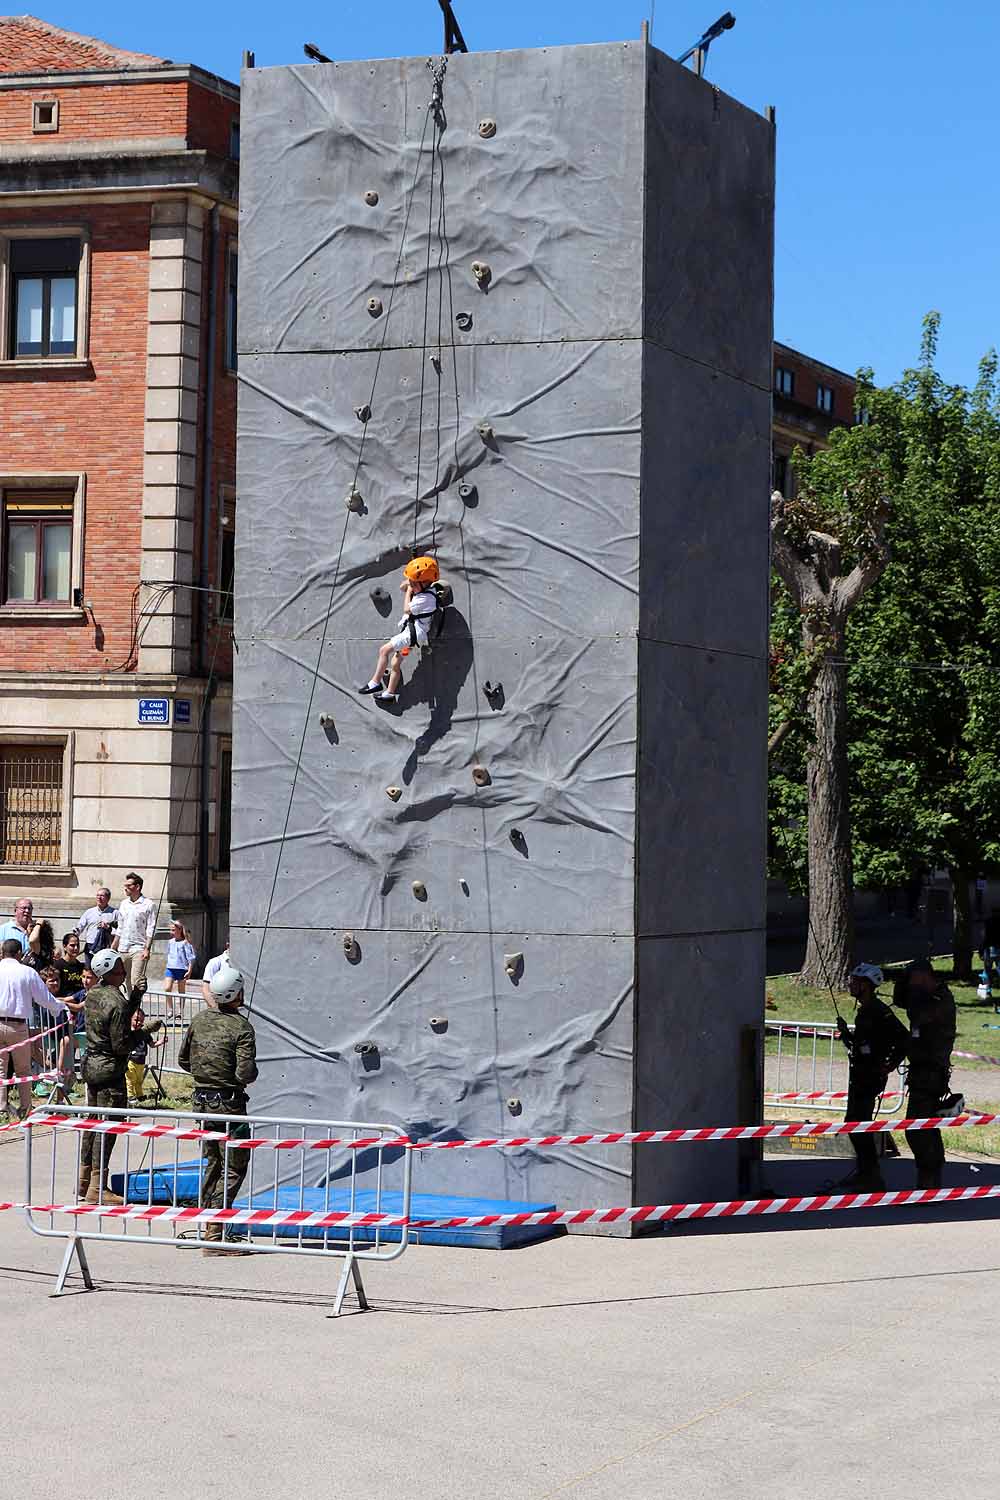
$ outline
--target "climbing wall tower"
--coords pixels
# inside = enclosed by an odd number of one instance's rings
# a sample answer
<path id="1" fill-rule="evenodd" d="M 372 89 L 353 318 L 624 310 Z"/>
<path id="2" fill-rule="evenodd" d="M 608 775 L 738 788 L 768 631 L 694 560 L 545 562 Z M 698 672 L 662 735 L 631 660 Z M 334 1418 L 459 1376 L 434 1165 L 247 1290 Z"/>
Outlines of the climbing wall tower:
<path id="1" fill-rule="evenodd" d="M 435 108 L 435 74 L 424 58 L 248 70 L 243 80 L 239 346 L 240 377 L 232 951 L 256 981 L 253 1002 L 263 1067 L 254 1103 L 277 1112 L 394 1121 L 417 1135 L 518 1134 L 727 1123 L 753 1116 L 763 981 L 765 744 L 773 175 L 773 127 L 646 44 L 451 56 Z M 419 1188 L 582 1204 L 666 1201 L 736 1188 L 734 1147 L 436 1153 L 420 1162 Z M 398 578 L 414 547 L 435 554 L 456 598 L 441 642 L 412 656 L 397 710 L 357 695 L 399 613 Z"/>

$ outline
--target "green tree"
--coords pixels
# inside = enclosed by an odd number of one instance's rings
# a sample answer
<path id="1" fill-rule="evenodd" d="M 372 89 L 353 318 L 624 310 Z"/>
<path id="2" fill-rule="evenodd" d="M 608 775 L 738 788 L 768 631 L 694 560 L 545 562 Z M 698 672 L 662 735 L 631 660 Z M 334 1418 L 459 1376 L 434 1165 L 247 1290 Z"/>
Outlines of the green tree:
<path id="1" fill-rule="evenodd" d="M 868 495 L 869 515 L 879 490 L 893 499 L 886 532 L 892 559 L 852 612 L 849 627 L 825 647 L 825 670 L 838 675 L 848 790 L 841 807 L 855 876 L 861 885 L 898 885 L 922 864 L 947 865 L 955 895 L 957 971 L 967 974 L 971 957 L 970 879 L 1000 861 L 1000 425 L 996 356 L 986 356 L 974 391 L 945 383 L 935 369 L 938 317 L 926 318 L 920 364 L 892 388 L 878 389 L 867 370 L 859 375 L 858 404 L 867 421 L 835 435 L 827 452 L 808 459 L 799 455 L 795 468 L 808 503 L 832 508 L 838 496 Z M 772 849 L 778 867 L 791 883 L 808 868 L 812 923 L 829 966 L 841 973 L 851 941 L 850 918 L 815 902 L 816 865 L 825 859 L 836 868 L 820 872 L 821 890 L 844 887 L 844 837 L 824 855 L 801 831 L 813 821 L 813 781 L 825 763 L 809 705 L 810 675 L 815 669 L 800 612 L 788 597 L 777 597 L 772 628 Z"/>

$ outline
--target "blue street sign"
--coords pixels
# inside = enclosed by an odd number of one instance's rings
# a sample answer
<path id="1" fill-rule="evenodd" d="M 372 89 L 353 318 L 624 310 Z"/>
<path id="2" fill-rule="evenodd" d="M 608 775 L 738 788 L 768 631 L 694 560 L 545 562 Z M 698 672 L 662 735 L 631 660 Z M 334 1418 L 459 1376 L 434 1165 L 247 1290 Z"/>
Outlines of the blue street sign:
<path id="1" fill-rule="evenodd" d="M 169 700 L 165 698 L 145 698 L 138 701 L 138 724 L 144 724 L 165 725 L 169 723 Z"/>
<path id="2" fill-rule="evenodd" d="M 174 720 L 175 724 L 191 724 L 191 700 L 175 700 L 174 709 Z"/>

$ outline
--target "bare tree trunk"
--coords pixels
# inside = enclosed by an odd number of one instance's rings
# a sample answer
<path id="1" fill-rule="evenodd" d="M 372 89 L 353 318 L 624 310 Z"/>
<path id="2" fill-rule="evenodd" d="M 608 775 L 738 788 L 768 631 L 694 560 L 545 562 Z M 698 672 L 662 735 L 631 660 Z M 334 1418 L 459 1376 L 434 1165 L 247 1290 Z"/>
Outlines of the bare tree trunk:
<path id="1" fill-rule="evenodd" d="M 828 622 L 822 643 L 810 638 L 808 622 L 805 628 L 807 649 L 823 653 L 824 657 L 809 696 L 808 704 L 814 734 L 807 765 L 809 911 L 810 922 L 805 959 L 799 978 L 804 983 L 845 988 L 853 959 L 854 935 L 852 855 L 848 774 L 846 672 L 830 662 L 830 657 L 843 658 L 845 629 L 843 622 Z"/>
<path id="2" fill-rule="evenodd" d="M 953 976 L 956 980 L 971 981 L 973 977 L 972 962 L 973 942 L 970 888 L 971 879 L 968 871 L 949 866 L 949 876 L 952 889 L 953 909 Z"/>

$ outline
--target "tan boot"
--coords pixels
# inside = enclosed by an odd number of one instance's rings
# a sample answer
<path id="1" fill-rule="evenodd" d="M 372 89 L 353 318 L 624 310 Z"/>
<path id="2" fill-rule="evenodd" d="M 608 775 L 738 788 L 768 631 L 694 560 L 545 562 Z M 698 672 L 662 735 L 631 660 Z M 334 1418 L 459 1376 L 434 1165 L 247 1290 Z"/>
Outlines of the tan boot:
<path id="1" fill-rule="evenodd" d="M 219 1256 L 246 1255 L 254 1253 L 249 1246 L 232 1240 L 226 1241 L 224 1237 L 224 1225 L 218 1222 L 206 1224 L 204 1235 L 205 1244 L 202 1249 L 203 1256 Z"/>
<path id="2" fill-rule="evenodd" d="M 92 1173 L 87 1194 L 84 1201 L 89 1205 L 99 1203 L 103 1206 L 122 1206 L 125 1201 L 123 1197 L 111 1191 L 108 1182 L 108 1174 L 106 1170 L 102 1177 L 99 1173 Z"/>
<path id="3" fill-rule="evenodd" d="M 84 1164 L 80 1166 L 77 1193 L 78 1201 L 82 1201 L 86 1198 L 90 1185 L 92 1174 L 92 1166 L 88 1164 Z"/>

